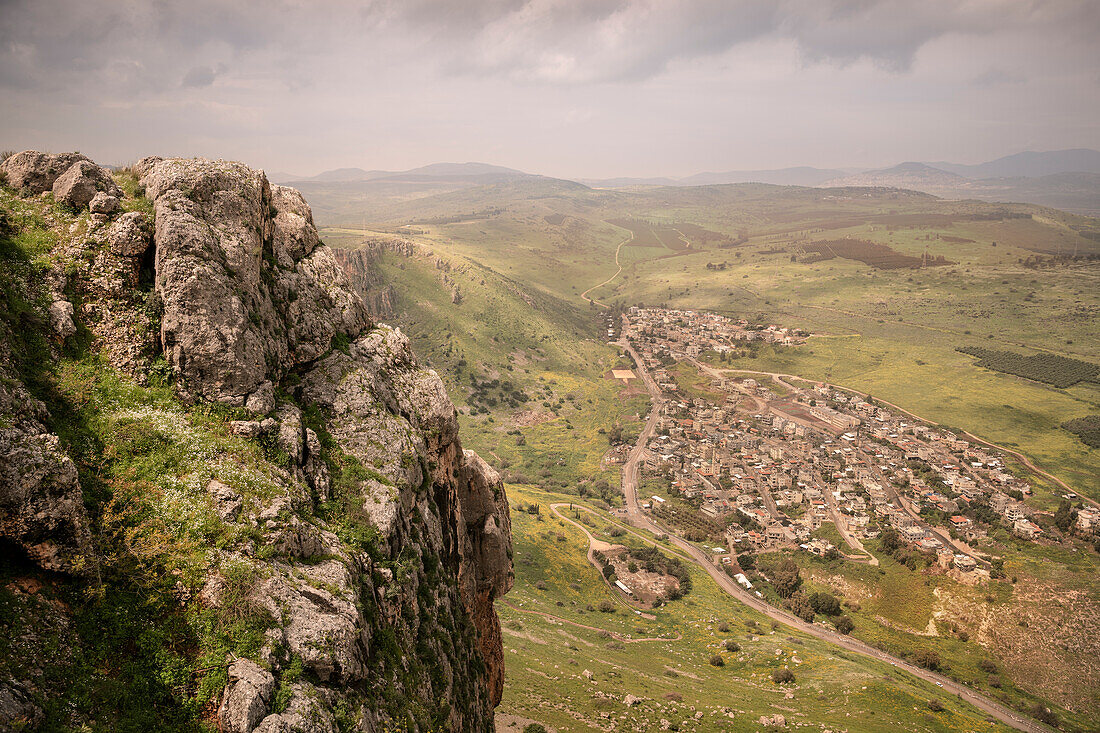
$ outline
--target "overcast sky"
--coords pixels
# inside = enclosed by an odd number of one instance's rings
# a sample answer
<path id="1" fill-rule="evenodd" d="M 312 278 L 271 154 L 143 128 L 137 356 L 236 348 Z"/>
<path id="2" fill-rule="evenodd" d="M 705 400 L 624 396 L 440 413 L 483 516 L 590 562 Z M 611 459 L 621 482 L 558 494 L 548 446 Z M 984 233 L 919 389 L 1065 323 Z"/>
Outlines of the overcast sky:
<path id="1" fill-rule="evenodd" d="M 0 148 L 78 149 L 104 163 L 122 163 L 150 154 L 235 158 L 272 171 L 310 174 L 337 167 L 404 169 L 432 162 L 478 160 L 561 177 L 685 175 L 705 170 L 759 169 L 792 166 L 879 167 L 907 160 L 978 162 L 1026 150 L 1100 146 L 1100 1 L 1087 0 L 382 0 L 367 3 L 315 0 L 189 0 L 154 2 L 119 0 L 0 0 Z"/>

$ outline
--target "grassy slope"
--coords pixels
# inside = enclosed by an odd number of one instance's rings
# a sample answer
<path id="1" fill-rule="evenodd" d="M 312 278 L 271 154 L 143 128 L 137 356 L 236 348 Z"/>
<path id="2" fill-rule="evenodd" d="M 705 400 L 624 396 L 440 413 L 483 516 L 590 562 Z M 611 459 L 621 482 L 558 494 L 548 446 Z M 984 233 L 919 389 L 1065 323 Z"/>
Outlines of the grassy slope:
<path id="1" fill-rule="evenodd" d="M 526 487 L 509 486 L 512 504 L 541 504 L 541 518 L 513 509 L 517 586 L 498 608 L 503 622 L 508 683 L 501 711 L 532 718 L 565 730 L 658 730 L 662 719 L 678 724 L 683 731 L 759 730 L 758 716 L 782 713 L 788 721 L 865 731 L 914 730 L 925 731 L 998 729 L 929 684 L 919 683 L 885 665 L 851 657 L 784 627 L 773 630 L 769 621 L 727 598 L 702 571 L 692 570 L 693 591 L 684 599 L 657 610 L 655 620 L 647 620 L 620 608 L 613 615 L 585 609 L 613 596 L 584 557 L 587 540 L 579 530 L 548 513 L 548 503 L 571 498 Z M 561 619 L 636 638 L 684 636 L 674 641 L 617 642 L 603 634 L 523 611 L 540 611 Z M 795 685 L 783 687 L 771 682 L 770 671 L 786 665 L 796 674 Z M 944 702 L 949 710 L 933 714 L 926 703 L 933 697 Z M 620 700 L 627 693 L 644 699 L 638 706 L 627 708 Z M 741 645 L 738 653 L 723 650 L 726 639 Z M 708 662 L 718 652 L 726 663 L 719 669 Z M 719 631 L 719 623 L 729 624 L 729 632 Z M 704 713 L 696 723 L 692 717 L 695 710 Z M 591 682 L 583 675 L 585 669 L 594 674 Z M 670 694 L 682 696 L 682 700 L 668 700 Z"/>

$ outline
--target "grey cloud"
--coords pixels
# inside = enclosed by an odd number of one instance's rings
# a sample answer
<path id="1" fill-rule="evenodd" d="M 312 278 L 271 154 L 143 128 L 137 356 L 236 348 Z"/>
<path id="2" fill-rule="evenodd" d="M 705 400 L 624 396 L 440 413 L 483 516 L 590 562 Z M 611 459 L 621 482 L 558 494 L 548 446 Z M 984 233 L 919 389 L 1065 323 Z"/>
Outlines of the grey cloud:
<path id="1" fill-rule="evenodd" d="M 203 66 L 199 65 L 191 68 L 184 76 L 181 83 L 182 87 L 195 88 L 208 87 L 213 83 L 217 75 L 214 69 L 208 66 Z"/>

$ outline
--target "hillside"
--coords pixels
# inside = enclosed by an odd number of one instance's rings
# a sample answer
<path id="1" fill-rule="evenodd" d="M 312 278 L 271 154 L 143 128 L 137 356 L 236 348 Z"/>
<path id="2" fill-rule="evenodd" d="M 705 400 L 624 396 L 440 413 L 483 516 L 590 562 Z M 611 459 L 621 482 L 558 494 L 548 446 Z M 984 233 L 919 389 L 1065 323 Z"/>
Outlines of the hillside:
<path id="1" fill-rule="evenodd" d="M 503 693 L 503 650 L 494 601 L 512 586 L 509 507 L 499 475 L 459 441 L 456 412 L 437 374 L 420 366 L 402 332 L 374 322 L 313 225 L 310 209 L 300 194 L 239 163 L 150 158 L 113 175 L 79 154 L 51 155 L 27 150 L 0 163 L 0 250 L 4 307 L 0 319 L 3 383 L 0 395 L 0 728 L 19 730 L 323 731 L 412 729 L 493 730 L 493 709 Z"/>

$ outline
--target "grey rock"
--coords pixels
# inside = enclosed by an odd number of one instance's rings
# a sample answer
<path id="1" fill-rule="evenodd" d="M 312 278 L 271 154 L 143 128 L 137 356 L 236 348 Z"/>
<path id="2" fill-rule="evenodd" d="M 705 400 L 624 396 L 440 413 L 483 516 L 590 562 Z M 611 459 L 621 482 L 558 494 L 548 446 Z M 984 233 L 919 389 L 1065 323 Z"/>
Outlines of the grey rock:
<path id="1" fill-rule="evenodd" d="M 256 388 L 247 398 L 245 402 L 245 408 L 252 412 L 265 415 L 271 412 L 275 407 L 275 389 L 273 384 L 269 381 L 265 381 Z"/>
<path id="2" fill-rule="evenodd" d="M 89 160 L 81 160 L 74 163 L 54 181 L 52 188 L 56 200 L 77 209 L 87 207 L 100 191 L 117 198 L 122 193 L 111 177 L 109 172 Z"/>
<path id="3" fill-rule="evenodd" d="M 302 464 L 304 455 L 304 437 L 301 412 L 296 406 L 288 404 L 279 407 L 276 417 L 279 423 L 277 438 L 277 442 L 280 448 L 285 451 L 292 464 L 297 466 Z"/>
<path id="4" fill-rule="evenodd" d="M 265 431 L 260 421 L 230 421 L 230 429 L 233 434 L 248 438 L 253 438 L 257 437 Z"/>
<path id="5" fill-rule="evenodd" d="M 44 721 L 45 712 L 36 704 L 32 693 L 24 689 L 17 683 L 0 683 L 0 729 L 13 731 L 33 729 Z"/>
<path id="6" fill-rule="evenodd" d="M 113 253 L 127 257 L 140 257 L 144 255 L 153 242 L 153 226 L 146 215 L 140 212 L 128 212 L 119 217 L 110 227 L 105 234 L 105 240 Z"/>
<path id="7" fill-rule="evenodd" d="M 285 712 L 266 716 L 255 730 L 255 733 L 337 733 L 338 729 L 327 700 L 319 698 L 316 690 L 305 684 L 296 683 L 291 686 L 291 698 Z"/>
<path id="8" fill-rule="evenodd" d="M 101 191 L 95 194 L 89 205 L 90 211 L 94 214 L 101 214 L 109 217 L 120 211 L 120 202 L 118 197 Z"/>
<path id="9" fill-rule="evenodd" d="M 243 504 L 240 494 L 227 485 L 215 479 L 208 482 L 207 491 L 210 495 L 214 503 L 215 510 L 222 519 L 229 522 L 236 521 Z"/>
<path id="10" fill-rule="evenodd" d="M 248 659 L 237 659 L 229 667 L 229 683 L 224 692 L 218 715 L 221 730 L 227 733 L 251 733 L 260 722 L 267 716 L 275 688 L 274 678 L 270 672 Z"/>
<path id="11" fill-rule="evenodd" d="M 344 683 L 366 679 L 368 672 L 366 661 L 366 635 L 354 600 L 357 596 L 352 576 L 344 563 L 337 558 L 296 567 L 296 573 L 305 578 L 305 582 L 280 575 L 269 577 L 257 594 L 257 598 L 279 622 L 288 651 L 300 657 L 305 665 L 322 681 Z"/>
<path id="12" fill-rule="evenodd" d="M 51 326 L 62 342 L 77 331 L 73 320 L 74 308 L 70 302 L 63 300 L 56 300 L 49 307 L 49 316 Z"/>
<path id="13" fill-rule="evenodd" d="M 51 190 L 58 177 L 78 161 L 88 161 L 86 157 L 79 153 L 52 154 L 35 151 L 22 151 L 9 157 L 0 164 L 0 171 L 6 173 L 8 184 L 17 190 L 26 190 L 33 194 L 38 194 Z"/>
<path id="14" fill-rule="evenodd" d="M 290 187 L 274 185 L 271 187 L 272 201 L 277 213 L 274 219 L 274 230 L 273 249 L 276 260 L 281 267 L 293 268 L 295 263 L 312 253 L 314 249 L 321 241 L 314 225 L 311 210 L 301 193 Z"/>
<path id="15" fill-rule="evenodd" d="M 84 572 L 92 553 L 88 518 L 75 465 L 62 448 L 58 436 L 48 432 L 43 424 L 47 414 L 43 404 L 32 397 L 19 382 L 0 372 L 0 535 L 22 547 L 29 557 L 46 570 L 74 573 Z"/>
<path id="16" fill-rule="evenodd" d="M 309 209 L 299 195 L 289 190 L 274 193 L 263 174 L 237 163 L 171 159 L 152 163 L 141 180 L 156 210 L 156 288 L 164 303 L 161 337 L 167 359 L 175 371 L 184 397 L 241 405 L 266 381 L 278 382 L 288 369 L 327 353 L 336 332 L 354 337 L 370 324 L 362 299 L 347 286 L 346 279 L 326 247 L 318 246 Z"/>

